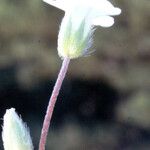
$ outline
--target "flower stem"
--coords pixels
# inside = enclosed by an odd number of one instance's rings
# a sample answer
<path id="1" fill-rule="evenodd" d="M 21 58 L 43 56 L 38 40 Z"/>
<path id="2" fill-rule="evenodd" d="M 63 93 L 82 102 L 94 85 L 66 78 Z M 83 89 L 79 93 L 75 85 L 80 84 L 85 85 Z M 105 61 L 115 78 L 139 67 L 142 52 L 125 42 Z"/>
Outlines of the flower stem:
<path id="1" fill-rule="evenodd" d="M 64 58 L 60 71 L 58 75 L 58 77 L 55 84 L 54 88 L 52 92 L 52 94 L 50 98 L 46 113 L 44 120 L 44 121 L 41 133 L 40 141 L 39 146 L 39 150 L 45 150 L 46 141 L 48 133 L 51 120 L 53 112 L 57 98 L 60 90 L 61 86 L 66 74 L 70 60 L 69 58 Z"/>

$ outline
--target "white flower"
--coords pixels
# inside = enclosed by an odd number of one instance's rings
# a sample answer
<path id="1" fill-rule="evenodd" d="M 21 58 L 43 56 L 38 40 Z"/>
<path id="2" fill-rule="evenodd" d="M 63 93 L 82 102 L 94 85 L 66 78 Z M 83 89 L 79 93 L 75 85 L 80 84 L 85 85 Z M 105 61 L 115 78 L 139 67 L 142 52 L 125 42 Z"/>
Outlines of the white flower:
<path id="1" fill-rule="evenodd" d="M 114 7 L 109 1 L 105 0 L 93 0 L 89 1 L 85 0 L 74 0 L 76 1 L 70 0 L 42 0 L 56 7 L 65 11 L 65 15 L 62 21 L 58 38 L 58 52 L 60 56 L 64 58 L 64 57 L 75 58 L 85 55 L 88 53 L 88 49 L 91 47 L 92 43 L 93 27 L 96 26 L 109 27 L 113 25 L 114 23 L 114 18 L 111 16 L 118 15 L 121 13 L 121 9 Z"/>
<path id="2" fill-rule="evenodd" d="M 30 134 L 28 129 L 21 119 L 16 113 L 14 108 L 10 108 L 12 109 L 7 109 L 3 119 L 4 119 L 3 128 L 2 136 L 4 148 L 6 150 L 33 150 L 32 140 L 31 139 Z"/>

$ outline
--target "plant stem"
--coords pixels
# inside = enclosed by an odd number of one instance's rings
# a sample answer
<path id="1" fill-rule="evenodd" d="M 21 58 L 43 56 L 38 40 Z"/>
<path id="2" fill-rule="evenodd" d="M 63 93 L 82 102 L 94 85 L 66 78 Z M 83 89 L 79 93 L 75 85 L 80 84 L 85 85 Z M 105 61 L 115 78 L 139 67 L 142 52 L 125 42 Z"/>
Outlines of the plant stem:
<path id="1" fill-rule="evenodd" d="M 46 141 L 48 133 L 51 120 L 53 112 L 57 98 L 61 87 L 63 81 L 65 77 L 66 73 L 68 69 L 68 67 L 70 60 L 69 58 L 64 58 L 61 68 L 56 81 L 55 85 L 53 89 L 52 94 L 50 98 L 46 113 L 44 120 L 44 121 L 41 133 L 40 141 L 39 146 L 39 150 L 45 150 Z"/>

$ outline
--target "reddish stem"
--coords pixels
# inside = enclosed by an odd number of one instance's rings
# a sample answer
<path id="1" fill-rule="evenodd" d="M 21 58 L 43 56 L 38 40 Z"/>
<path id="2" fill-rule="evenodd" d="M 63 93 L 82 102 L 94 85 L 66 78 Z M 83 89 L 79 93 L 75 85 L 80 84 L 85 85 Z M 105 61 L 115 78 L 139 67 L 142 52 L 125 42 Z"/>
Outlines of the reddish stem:
<path id="1" fill-rule="evenodd" d="M 69 58 L 64 58 L 60 71 L 58 75 L 58 77 L 55 84 L 54 88 L 52 92 L 52 94 L 50 98 L 46 113 L 44 120 L 44 121 L 41 133 L 40 141 L 39 146 L 39 150 L 45 150 L 46 141 L 48 133 L 51 120 L 53 112 L 57 98 L 60 90 L 61 86 L 66 74 L 70 60 Z"/>

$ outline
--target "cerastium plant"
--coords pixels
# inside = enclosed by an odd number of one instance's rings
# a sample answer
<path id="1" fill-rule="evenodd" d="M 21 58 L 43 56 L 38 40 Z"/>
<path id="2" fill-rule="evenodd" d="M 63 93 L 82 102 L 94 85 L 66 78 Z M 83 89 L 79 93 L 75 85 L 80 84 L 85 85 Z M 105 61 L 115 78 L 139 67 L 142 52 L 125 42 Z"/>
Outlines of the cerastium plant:
<path id="1" fill-rule="evenodd" d="M 63 60 L 61 68 L 49 101 L 44 121 L 39 144 L 39 150 L 45 150 L 46 141 L 50 123 L 52 116 L 54 108 L 61 86 L 66 74 L 70 60 L 76 58 L 88 55 L 92 52 L 90 49 L 93 42 L 93 36 L 94 30 L 96 26 L 109 27 L 114 24 L 114 19 L 112 16 L 118 15 L 121 13 L 121 9 L 115 7 L 107 0 L 88 0 L 90 1 L 84 0 L 43 0 L 43 1 L 64 11 L 65 11 L 65 14 L 61 24 L 59 33 L 58 38 L 58 53 L 62 60 Z M 15 113 L 14 108 L 6 111 L 4 118 L 3 133 L 3 138 L 4 146 L 5 150 L 29 150 L 33 149 L 31 139 L 22 122 Z M 9 141 L 13 141 L 12 142 L 9 147 Z M 18 144 L 13 145 L 13 142 Z M 21 140 L 24 138 L 24 141 Z M 10 115 L 12 112 L 12 116 Z"/>

